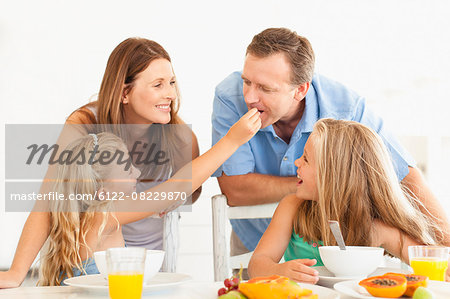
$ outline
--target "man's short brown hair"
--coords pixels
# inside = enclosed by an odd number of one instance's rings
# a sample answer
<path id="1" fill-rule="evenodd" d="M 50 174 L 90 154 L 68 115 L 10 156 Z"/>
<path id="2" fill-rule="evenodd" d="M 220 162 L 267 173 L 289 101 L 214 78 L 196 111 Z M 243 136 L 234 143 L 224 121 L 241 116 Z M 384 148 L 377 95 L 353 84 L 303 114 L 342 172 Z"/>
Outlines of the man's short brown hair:
<path id="1" fill-rule="evenodd" d="M 251 42 L 247 48 L 246 54 L 250 54 L 262 58 L 279 53 L 284 53 L 287 60 L 291 66 L 292 71 L 291 78 L 291 84 L 296 85 L 302 84 L 306 82 L 311 82 L 313 77 L 315 57 L 311 44 L 307 39 L 286 28 L 269 28 L 254 36 Z"/>

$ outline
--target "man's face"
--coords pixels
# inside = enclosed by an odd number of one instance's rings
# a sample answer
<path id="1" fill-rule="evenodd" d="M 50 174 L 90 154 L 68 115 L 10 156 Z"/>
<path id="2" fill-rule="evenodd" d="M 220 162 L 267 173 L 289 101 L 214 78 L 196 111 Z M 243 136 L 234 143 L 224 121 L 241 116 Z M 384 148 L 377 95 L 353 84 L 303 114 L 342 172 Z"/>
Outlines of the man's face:
<path id="1" fill-rule="evenodd" d="M 290 83 L 291 68 L 285 58 L 284 54 L 279 53 L 264 58 L 260 58 L 249 54 L 246 57 L 242 75 L 243 81 L 243 94 L 248 109 L 257 108 L 261 114 L 262 128 L 269 126 L 280 120 L 288 122 L 295 116 L 299 102 L 303 97 L 298 99 L 297 88 Z"/>

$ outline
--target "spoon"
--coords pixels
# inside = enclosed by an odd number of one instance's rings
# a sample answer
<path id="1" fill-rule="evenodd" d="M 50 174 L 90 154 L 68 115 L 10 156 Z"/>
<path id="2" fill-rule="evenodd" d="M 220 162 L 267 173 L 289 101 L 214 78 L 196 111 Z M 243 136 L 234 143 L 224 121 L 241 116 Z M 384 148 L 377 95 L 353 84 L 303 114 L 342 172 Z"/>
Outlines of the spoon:
<path id="1" fill-rule="evenodd" d="M 329 222 L 330 228 L 334 237 L 337 242 L 338 246 L 339 246 L 340 250 L 346 250 L 345 243 L 341 232 L 340 227 L 338 222 L 333 220 L 329 220 Z"/>

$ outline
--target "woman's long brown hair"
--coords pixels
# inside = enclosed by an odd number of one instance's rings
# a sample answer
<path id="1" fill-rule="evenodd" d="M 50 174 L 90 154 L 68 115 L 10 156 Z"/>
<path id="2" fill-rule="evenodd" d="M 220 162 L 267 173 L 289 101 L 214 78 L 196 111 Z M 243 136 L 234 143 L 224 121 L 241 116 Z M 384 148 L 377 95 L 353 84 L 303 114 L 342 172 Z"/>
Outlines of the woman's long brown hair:
<path id="1" fill-rule="evenodd" d="M 109 57 L 99 92 L 97 101 L 86 105 L 75 111 L 68 119 L 68 123 L 83 124 L 85 129 L 89 132 L 111 132 L 119 136 L 127 143 L 128 134 L 124 130 L 122 125 L 126 124 L 121 98 L 133 88 L 137 76 L 149 66 L 151 62 L 157 59 L 165 59 L 171 62 L 170 56 L 162 46 L 151 40 L 134 37 L 122 41 L 112 52 Z M 161 173 L 167 174 L 179 168 L 179 160 L 185 163 L 191 159 L 191 148 L 188 155 L 186 150 L 176 150 L 188 148 L 192 143 L 192 131 L 184 123 L 178 115 L 180 100 L 180 95 L 177 83 L 175 83 L 177 98 L 171 102 L 170 124 L 175 124 L 179 126 L 167 126 L 155 124 L 150 127 L 147 135 L 149 144 L 154 143 L 160 147 L 154 151 L 162 150 L 166 152 L 170 160 L 170 165 L 162 165 L 162 167 L 153 167 L 149 170 L 140 169 L 142 173 L 141 180 L 154 180 Z M 96 115 L 89 109 L 93 107 L 96 111 Z M 99 126 L 88 126 L 92 124 Z"/>
<path id="2" fill-rule="evenodd" d="M 97 109 L 97 120 L 99 124 L 125 124 L 121 100 L 124 94 L 131 90 L 137 75 L 146 69 L 151 62 L 157 59 L 166 59 L 171 62 L 170 57 L 164 48 L 156 42 L 142 38 L 128 38 L 119 44 L 112 52 L 108 60 L 98 96 Z M 171 117 L 170 124 L 177 124 L 181 122 L 177 115 L 179 108 L 179 90 L 177 85 L 176 87 L 177 99 L 171 102 Z"/>

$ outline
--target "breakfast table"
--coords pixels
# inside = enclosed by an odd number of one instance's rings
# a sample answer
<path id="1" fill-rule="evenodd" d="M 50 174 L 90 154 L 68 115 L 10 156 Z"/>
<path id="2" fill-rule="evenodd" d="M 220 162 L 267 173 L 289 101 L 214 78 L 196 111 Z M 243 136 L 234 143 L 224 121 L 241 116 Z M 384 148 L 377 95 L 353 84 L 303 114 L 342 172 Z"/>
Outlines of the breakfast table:
<path id="1" fill-rule="evenodd" d="M 0 290 L 0 299 L 6 298 L 11 299 L 23 299 L 27 298 L 40 299 L 51 299 L 62 298 L 73 299 L 77 298 L 92 299 L 109 298 L 107 289 L 97 290 L 84 289 L 79 287 L 69 286 L 54 286 L 50 287 L 22 287 L 11 289 L 6 289 Z M 218 289 L 224 286 L 222 282 L 202 281 L 189 280 L 177 285 L 156 290 L 148 289 L 143 292 L 142 298 L 161 299 L 216 299 Z M 373 297 L 350 296 L 344 293 L 323 286 L 311 285 L 301 285 L 311 289 L 319 295 L 319 299 L 334 299 L 375 298 Z M 439 282 L 433 286 L 436 295 L 435 299 L 446 299 L 450 298 L 450 283 Z"/>
<path id="2" fill-rule="evenodd" d="M 55 286 L 53 287 L 22 287 L 14 289 L 10 289 L 0 290 L 0 299 L 4 298 L 13 299 L 23 299 L 27 298 L 40 299 L 54 299 L 59 298 L 76 299 L 74 298 L 92 299 L 109 298 L 107 293 L 97 293 L 84 290 L 71 286 Z M 153 292 L 144 292 L 142 298 L 161 299 L 216 299 L 218 289 L 222 287 L 224 283 L 218 282 L 208 282 L 190 281 L 178 286 L 165 290 L 161 290 Z M 341 295 L 340 299 L 350 299 L 351 297 Z"/>
<path id="3" fill-rule="evenodd" d="M 56 299 L 65 298 L 76 299 L 74 298 L 92 299 L 109 298 L 108 293 L 106 292 L 94 292 L 71 286 L 54 286 L 52 287 L 23 287 L 12 289 L 8 289 L 0 290 L 0 298 L 17 299 L 33 298 L 34 299 Z M 185 283 L 165 290 L 144 292 L 142 298 L 163 299 L 190 299 L 198 298 L 210 299 L 217 298 L 217 291 L 220 287 L 220 283 L 210 282 L 203 282 L 189 281 Z"/>

